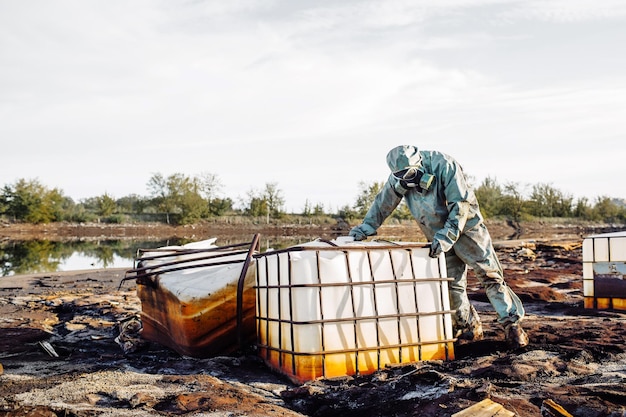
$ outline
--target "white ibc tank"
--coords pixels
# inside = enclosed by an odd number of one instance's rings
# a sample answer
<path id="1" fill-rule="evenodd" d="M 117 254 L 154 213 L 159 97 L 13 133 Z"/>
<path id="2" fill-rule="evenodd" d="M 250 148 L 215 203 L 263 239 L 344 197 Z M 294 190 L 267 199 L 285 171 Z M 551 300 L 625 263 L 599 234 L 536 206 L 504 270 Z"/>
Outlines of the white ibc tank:
<path id="1" fill-rule="evenodd" d="M 626 231 L 588 236 L 583 241 L 583 291 L 585 308 L 626 310 Z"/>
<path id="2" fill-rule="evenodd" d="M 453 340 L 444 255 L 436 259 L 429 258 L 427 244 L 418 243 L 313 241 L 299 246 L 257 255 L 257 312 L 256 317 L 259 352 L 268 365 L 298 382 L 319 378 L 370 373 L 390 364 L 437 359 L 453 359 Z"/>

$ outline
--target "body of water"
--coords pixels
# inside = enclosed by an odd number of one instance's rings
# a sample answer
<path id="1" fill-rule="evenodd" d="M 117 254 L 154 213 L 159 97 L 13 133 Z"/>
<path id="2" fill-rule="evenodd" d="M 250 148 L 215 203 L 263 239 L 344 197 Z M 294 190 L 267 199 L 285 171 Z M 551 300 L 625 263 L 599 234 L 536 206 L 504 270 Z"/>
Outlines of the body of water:
<path id="1" fill-rule="evenodd" d="M 68 258 L 60 260 L 55 269 L 57 271 L 67 271 L 93 269 L 120 268 L 125 268 L 129 269 L 133 268 L 134 258 L 129 258 L 121 256 L 115 255 L 105 260 L 79 252 L 75 252 Z"/>
<path id="2" fill-rule="evenodd" d="M 41 240 L 29 240 L 25 241 L 7 241 L 0 243 L 0 277 L 24 274 L 45 273 L 63 271 L 115 268 L 125 268 L 132 269 L 138 249 L 148 249 L 162 246 L 182 244 L 186 242 L 174 240 L 154 241 L 108 240 L 92 241 L 74 241 L 64 242 Z"/>
<path id="3" fill-rule="evenodd" d="M 178 239 L 156 240 L 151 241 L 139 240 L 116 240 L 112 239 L 93 241 L 54 241 L 42 240 L 8 241 L 0 242 L 0 277 L 25 274 L 47 273 L 65 271 L 116 268 L 133 268 L 138 249 L 151 249 L 165 246 L 187 244 L 190 240 Z M 260 242 L 261 251 L 269 249 L 278 249 L 309 241 L 315 239 L 310 237 L 275 236 L 262 238 Z M 234 237 L 220 238 L 215 242 L 219 246 L 249 242 L 251 237 L 247 235 L 240 238 Z"/>

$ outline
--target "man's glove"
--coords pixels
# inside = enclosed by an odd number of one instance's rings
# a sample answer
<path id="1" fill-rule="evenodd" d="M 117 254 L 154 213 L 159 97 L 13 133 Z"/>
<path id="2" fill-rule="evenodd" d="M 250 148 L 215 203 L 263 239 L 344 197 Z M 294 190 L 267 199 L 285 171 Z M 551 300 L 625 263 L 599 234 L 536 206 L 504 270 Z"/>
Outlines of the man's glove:
<path id="1" fill-rule="evenodd" d="M 430 248 L 429 255 L 432 258 L 437 258 L 443 251 L 441 245 L 437 239 L 434 239 L 431 244 Z"/>
<path id="2" fill-rule="evenodd" d="M 363 240 L 368 237 L 367 236 L 367 235 L 359 225 L 352 228 L 349 233 L 349 236 L 353 237 L 355 241 L 359 241 Z"/>

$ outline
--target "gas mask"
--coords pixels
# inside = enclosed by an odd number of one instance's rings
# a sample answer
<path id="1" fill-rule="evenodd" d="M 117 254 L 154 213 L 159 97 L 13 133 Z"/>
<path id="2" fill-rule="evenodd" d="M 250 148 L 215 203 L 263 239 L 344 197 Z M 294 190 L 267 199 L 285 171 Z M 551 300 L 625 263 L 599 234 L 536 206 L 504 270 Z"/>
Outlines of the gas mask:
<path id="1" fill-rule="evenodd" d="M 433 175 L 424 172 L 421 167 L 416 166 L 412 166 L 396 172 L 392 175 L 400 181 L 401 186 L 407 189 L 415 189 L 419 192 L 422 193 L 429 190 L 435 179 Z"/>

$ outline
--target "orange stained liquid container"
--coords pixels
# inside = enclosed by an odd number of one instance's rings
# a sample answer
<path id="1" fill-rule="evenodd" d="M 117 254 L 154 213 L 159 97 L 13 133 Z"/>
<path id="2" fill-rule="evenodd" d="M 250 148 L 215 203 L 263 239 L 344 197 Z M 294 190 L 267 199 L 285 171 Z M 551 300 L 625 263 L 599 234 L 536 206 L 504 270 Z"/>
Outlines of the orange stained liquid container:
<path id="1" fill-rule="evenodd" d="M 235 282 L 206 296 L 189 299 L 183 299 L 162 285 L 153 286 L 139 284 L 137 288 L 138 295 L 142 303 L 142 338 L 156 342 L 168 347 L 183 355 L 199 358 L 231 353 L 238 348 L 237 307 L 237 283 Z M 253 288 L 254 272 L 250 271 L 243 299 L 243 327 L 242 332 L 245 336 L 242 342 L 253 343 L 255 339 L 254 299 L 255 293 Z"/>
<path id="2" fill-rule="evenodd" d="M 222 250 L 213 244 L 215 238 L 179 247 L 161 248 L 157 259 L 149 259 L 156 253 L 148 252 L 140 263 L 144 269 L 140 270 L 137 281 L 137 293 L 142 305 L 142 338 L 159 343 L 172 349 L 183 355 L 202 358 L 231 353 L 240 347 L 240 343 L 253 343 L 255 339 L 255 293 L 254 289 L 255 269 L 254 260 L 246 265 L 247 251 Z M 238 326 L 238 284 L 244 268 L 246 268 L 242 289 L 241 326 Z M 201 250 L 197 252 L 188 253 L 189 250 Z"/>
<path id="3" fill-rule="evenodd" d="M 384 242 L 346 243 L 317 241 L 284 250 L 257 255 L 257 330 L 259 354 L 269 366 L 298 383 L 319 378 L 373 373 L 387 365 L 437 359 L 454 359 L 453 341 L 447 285 L 449 280 L 445 276 L 445 258 L 431 259 L 424 244 L 408 244 Z"/>

